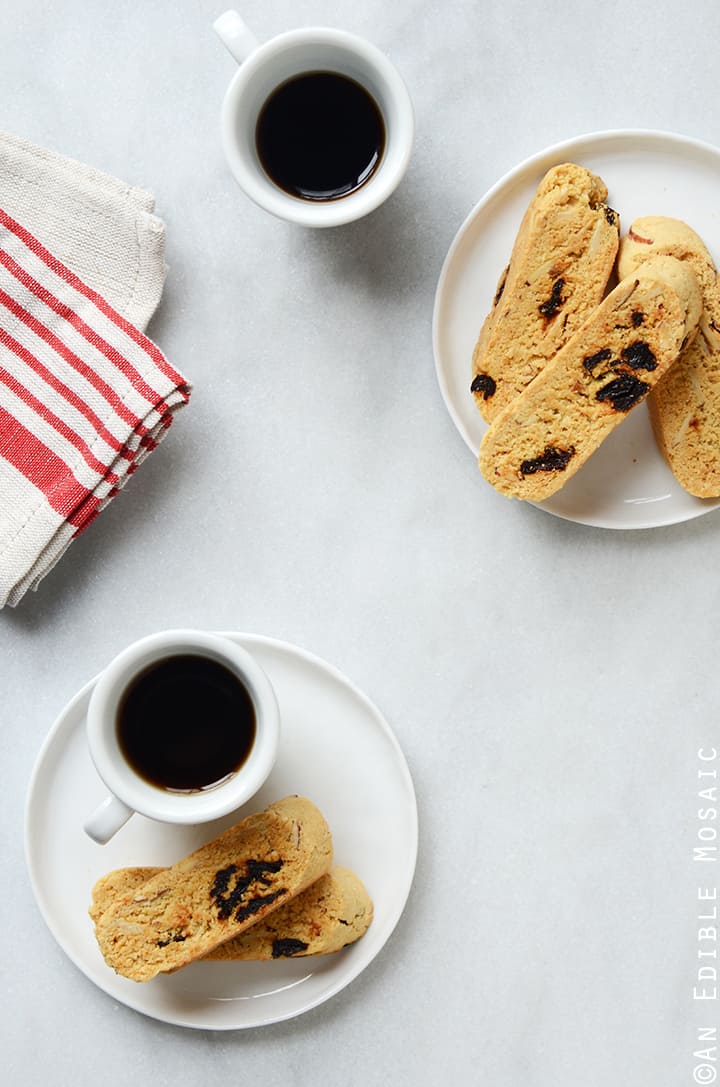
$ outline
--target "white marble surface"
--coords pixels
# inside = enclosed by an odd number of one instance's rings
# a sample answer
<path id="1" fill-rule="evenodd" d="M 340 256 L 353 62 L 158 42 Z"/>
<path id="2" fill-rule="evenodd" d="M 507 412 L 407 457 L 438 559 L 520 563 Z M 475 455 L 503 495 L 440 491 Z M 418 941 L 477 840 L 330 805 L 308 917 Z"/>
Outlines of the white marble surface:
<path id="1" fill-rule="evenodd" d="M 245 3 L 243 13 L 261 38 L 294 25 L 332 24 L 369 36 L 394 59 L 408 82 L 417 112 L 416 148 L 407 179 L 388 204 L 363 223 L 314 234 L 277 222 L 247 202 L 224 167 L 218 136 L 219 104 L 234 67 L 210 28 L 223 3 L 2 2 L 1 127 L 153 190 L 168 230 L 169 279 L 150 334 L 196 384 L 192 405 L 121 497 L 74 546 L 37 594 L 0 616 L 3 895 L 2 1063 L 5 1083 L 16 1085 L 243 1082 L 270 1084 L 490 1084 L 494 1087 L 664 1087 L 713 1082 L 716 1052 L 694 1058 L 698 1028 L 720 1028 L 719 1002 L 693 1000 L 699 950 L 713 952 L 715 940 L 698 941 L 696 888 L 720 883 L 714 863 L 693 864 L 697 830 L 698 748 L 720 747 L 716 690 L 719 514 L 655 532 L 615 533 L 574 525 L 502 499 L 484 484 L 442 405 L 434 373 L 430 329 L 434 288 L 448 244 L 473 203 L 510 166 L 543 147 L 586 131 L 624 127 L 667 129 L 720 144 L 716 91 L 720 10 L 712 0 L 591 4 L 314 0 Z M 126 643 L 151 630 L 178 625 L 252 631 L 290 640 L 336 664 L 366 690 L 392 723 L 414 775 L 421 820 L 420 854 L 413 894 L 393 938 L 366 972 L 334 1000 L 294 1021 L 249 1032 L 217 1034 L 181 1030 L 144 1018 L 103 995 L 63 956 L 35 909 L 23 858 L 23 805 L 31 767 L 51 722 L 74 692 Z"/>

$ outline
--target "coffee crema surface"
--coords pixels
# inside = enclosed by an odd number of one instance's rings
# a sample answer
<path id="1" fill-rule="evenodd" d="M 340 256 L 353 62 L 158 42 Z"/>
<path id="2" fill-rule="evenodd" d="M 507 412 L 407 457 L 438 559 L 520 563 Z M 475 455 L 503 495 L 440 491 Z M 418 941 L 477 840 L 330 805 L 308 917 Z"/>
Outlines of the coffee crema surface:
<path id="1" fill-rule="evenodd" d="M 150 665 L 135 678 L 124 695 L 118 709 L 116 723 L 118 743 L 127 762 L 144 780 L 160 788 L 175 792 L 198 792 L 220 785 L 241 768 L 251 751 L 256 736 L 256 719 L 253 701 L 244 684 L 229 668 L 214 659 L 198 655 L 188 654 L 164 658 Z"/>
<path id="2" fill-rule="evenodd" d="M 380 108 L 370 93 L 356 81 L 337 72 L 315 71 L 300 74 L 282 83 L 269 97 L 259 113 L 255 134 L 256 148 L 261 165 L 272 181 L 285 192 L 304 200 L 327 201 L 339 199 L 357 190 L 374 174 L 382 158 L 386 141 L 385 127 Z"/>

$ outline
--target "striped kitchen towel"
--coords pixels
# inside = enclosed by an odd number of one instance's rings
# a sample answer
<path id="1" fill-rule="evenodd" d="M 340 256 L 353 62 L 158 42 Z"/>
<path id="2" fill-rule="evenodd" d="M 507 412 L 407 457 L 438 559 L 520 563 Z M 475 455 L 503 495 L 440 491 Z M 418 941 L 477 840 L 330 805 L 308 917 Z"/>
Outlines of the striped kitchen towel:
<path id="1" fill-rule="evenodd" d="M 175 412 L 189 400 L 189 382 L 171 366 L 152 341 L 91 286 L 46 248 L 43 241 L 6 211 L 0 209 L 0 606 L 16 604 L 28 588 L 35 588 L 75 538 L 115 496 L 133 472 L 164 436 Z"/>

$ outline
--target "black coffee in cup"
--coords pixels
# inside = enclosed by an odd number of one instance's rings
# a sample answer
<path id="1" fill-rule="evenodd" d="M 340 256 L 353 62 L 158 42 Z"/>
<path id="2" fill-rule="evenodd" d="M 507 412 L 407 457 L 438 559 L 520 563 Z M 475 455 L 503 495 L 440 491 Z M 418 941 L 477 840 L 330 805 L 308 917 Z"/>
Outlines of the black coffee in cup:
<path id="1" fill-rule="evenodd" d="M 386 141 L 385 125 L 380 109 L 371 94 L 358 82 L 335 71 L 309 71 L 289 79 L 276 88 L 264 104 L 258 117 L 255 133 L 256 148 L 261 165 L 272 181 L 290 195 L 309 201 L 331 201 L 344 197 L 360 188 L 375 172 L 382 158 Z"/>
<path id="2" fill-rule="evenodd" d="M 127 762 L 145 781 L 162 789 L 179 792 L 198 792 L 219 785 L 243 766 L 254 744 L 256 732 L 255 708 L 251 696 L 243 683 L 228 667 L 209 657 L 188 654 L 171 656 L 152 663 L 133 680 L 118 706 L 116 724 L 118 744 Z"/>

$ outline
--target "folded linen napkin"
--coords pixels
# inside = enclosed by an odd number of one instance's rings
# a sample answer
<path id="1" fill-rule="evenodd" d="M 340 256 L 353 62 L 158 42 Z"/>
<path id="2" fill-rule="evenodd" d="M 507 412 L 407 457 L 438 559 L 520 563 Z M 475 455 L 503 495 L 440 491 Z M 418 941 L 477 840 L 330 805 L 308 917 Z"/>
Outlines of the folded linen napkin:
<path id="1" fill-rule="evenodd" d="M 162 220 L 153 214 L 154 199 L 151 194 L 90 167 L 7 133 L 0 132 L 0 204 L 8 214 L 28 228 L 48 249 L 132 323 L 144 330 L 160 300 L 167 270 L 164 259 L 165 228 Z"/>
<path id="2" fill-rule="evenodd" d="M 112 499 L 165 434 L 176 411 L 188 401 L 190 386 L 132 320 L 147 321 L 160 297 L 165 272 L 157 220 L 148 226 L 149 245 L 143 245 L 137 226 L 138 217 L 152 218 L 147 202 L 111 178 L 0 134 L 0 579 L 0 606 L 17 604 L 28 588 L 35 588 L 73 540 Z M 9 158 L 19 163 L 17 175 L 6 188 L 1 165 Z M 40 238 L 26 217 L 22 223 L 4 205 L 15 211 L 20 207 L 45 228 Z M 47 236 L 74 259 L 72 268 L 45 244 Z M 103 292 L 98 291 L 90 278 L 102 283 Z M 88 279 L 76 272 L 80 265 Z"/>

